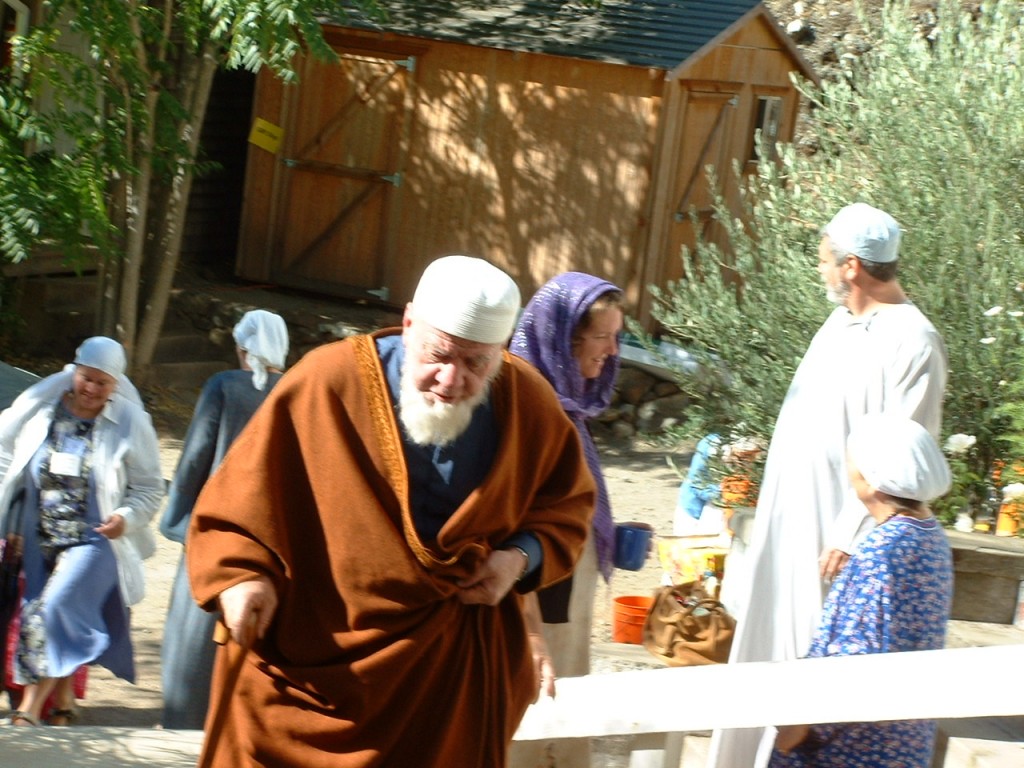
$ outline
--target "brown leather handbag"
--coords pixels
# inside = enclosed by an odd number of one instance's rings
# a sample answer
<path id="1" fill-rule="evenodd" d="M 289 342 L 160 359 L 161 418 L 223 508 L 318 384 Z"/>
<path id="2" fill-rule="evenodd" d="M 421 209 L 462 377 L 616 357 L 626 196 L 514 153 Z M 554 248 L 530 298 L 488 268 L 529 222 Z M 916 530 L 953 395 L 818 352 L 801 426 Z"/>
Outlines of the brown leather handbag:
<path id="1" fill-rule="evenodd" d="M 704 665 L 727 662 L 736 626 L 735 620 L 718 600 L 708 597 L 698 582 L 692 582 L 687 584 L 661 587 L 655 594 L 653 603 L 646 616 L 642 631 L 642 643 L 647 650 L 670 666 Z"/>

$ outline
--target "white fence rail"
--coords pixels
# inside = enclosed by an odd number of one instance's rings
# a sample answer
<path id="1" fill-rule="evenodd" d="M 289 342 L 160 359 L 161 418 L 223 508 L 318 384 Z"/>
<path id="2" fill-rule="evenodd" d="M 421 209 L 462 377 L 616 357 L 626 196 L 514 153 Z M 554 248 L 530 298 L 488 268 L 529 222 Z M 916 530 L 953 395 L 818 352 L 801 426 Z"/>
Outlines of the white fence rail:
<path id="1" fill-rule="evenodd" d="M 1024 687 L 1020 683 L 1024 662 L 1023 644 L 782 662 L 620 672 L 559 681 L 556 700 L 544 699 L 529 709 L 515 737 L 517 741 L 633 735 L 631 768 L 678 768 L 685 733 L 712 729 L 805 723 L 927 718 L 946 719 L 1024 715 Z M 202 736 L 201 732 L 93 728 L 5 729 L 1 751 L 3 768 L 50 766 L 145 766 L 151 768 L 194 766 Z"/>
<path id="2" fill-rule="evenodd" d="M 787 724 L 918 719 L 946 719 L 1024 715 L 1024 687 L 1019 684 L 1024 667 L 1024 645 L 997 646 L 773 662 L 643 670 L 560 680 L 556 699 L 543 699 L 529 709 L 514 739 L 521 741 L 624 735 L 652 735 L 636 743 L 632 766 L 679 767 L 683 735 L 688 732 Z"/>
<path id="3" fill-rule="evenodd" d="M 654 732 L 688 731 L 808 723 L 1024 715 L 1024 645 L 995 646 L 773 662 L 632 671 L 559 680 L 556 699 L 543 699 L 529 709 L 516 735 L 517 741 Z M 884 693 L 879 694 L 879 681 L 885 681 Z"/>

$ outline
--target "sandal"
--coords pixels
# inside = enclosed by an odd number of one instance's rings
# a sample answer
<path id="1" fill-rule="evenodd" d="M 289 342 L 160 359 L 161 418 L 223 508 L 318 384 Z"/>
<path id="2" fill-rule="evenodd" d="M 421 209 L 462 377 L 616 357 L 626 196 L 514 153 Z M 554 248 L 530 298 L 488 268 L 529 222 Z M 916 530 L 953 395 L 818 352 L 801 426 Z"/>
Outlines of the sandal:
<path id="1" fill-rule="evenodd" d="M 35 716 L 28 712 L 18 710 L 20 711 L 15 711 L 10 714 L 10 722 L 12 726 L 30 726 L 35 727 L 40 725 L 39 721 Z"/>
<path id="2" fill-rule="evenodd" d="M 50 710 L 49 715 L 46 721 L 48 725 L 61 727 L 70 725 L 77 715 L 76 711 L 70 708 L 62 709 L 55 708 Z"/>

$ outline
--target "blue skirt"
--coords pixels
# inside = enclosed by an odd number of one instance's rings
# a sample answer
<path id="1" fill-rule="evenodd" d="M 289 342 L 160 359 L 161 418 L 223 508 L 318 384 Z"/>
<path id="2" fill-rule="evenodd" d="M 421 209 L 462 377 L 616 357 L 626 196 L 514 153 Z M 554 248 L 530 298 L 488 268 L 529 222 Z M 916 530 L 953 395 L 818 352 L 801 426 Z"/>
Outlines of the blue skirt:
<path id="1" fill-rule="evenodd" d="M 116 557 L 109 540 L 90 530 L 87 542 L 61 550 L 52 563 L 45 559 L 39 545 L 37 504 L 27 504 L 23 530 L 25 538 L 24 557 L 25 587 L 22 604 L 22 621 L 14 661 L 14 681 L 22 685 L 34 684 L 42 678 L 61 678 L 70 675 L 81 665 L 100 664 L 118 677 L 134 684 L 135 673 L 130 631 L 130 615 L 120 593 Z"/>

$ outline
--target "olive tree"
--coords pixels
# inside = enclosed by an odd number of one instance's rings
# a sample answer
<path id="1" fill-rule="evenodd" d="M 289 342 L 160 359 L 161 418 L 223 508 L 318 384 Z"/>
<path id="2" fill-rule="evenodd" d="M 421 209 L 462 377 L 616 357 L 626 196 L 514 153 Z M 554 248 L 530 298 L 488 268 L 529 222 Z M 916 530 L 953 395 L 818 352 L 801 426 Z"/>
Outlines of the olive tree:
<path id="1" fill-rule="evenodd" d="M 709 381 L 680 374 L 680 384 L 698 400 L 683 421 L 682 433 L 692 438 L 708 432 L 769 438 L 788 383 L 810 339 L 830 309 L 814 266 L 820 229 L 838 208 L 855 201 L 866 201 L 891 213 L 904 228 L 899 274 L 903 286 L 943 335 L 948 350 L 950 375 L 944 406 L 944 434 L 969 434 L 977 439 L 957 480 L 975 502 L 984 492 L 982 486 L 1016 430 L 1006 404 L 1021 397 L 1010 385 L 1021 378 L 1020 314 L 1024 309 L 1024 75 L 1021 66 L 1022 9 L 1012 0 L 985 3 L 973 14 L 963 14 L 958 3 L 944 0 L 937 7 L 937 26 L 926 31 L 917 27 L 906 1 L 888 4 L 878 29 L 865 20 L 872 45 L 842 76 L 815 88 L 800 86 L 813 106 L 805 130 L 819 145 L 813 155 L 785 147 L 775 161 L 762 160 L 757 173 L 747 180 L 738 212 L 719 202 L 716 215 L 730 235 L 725 253 L 705 241 L 683 255 L 690 278 L 654 290 L 655 315 L 667 335 L 725 374 Z"/>

